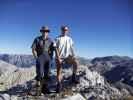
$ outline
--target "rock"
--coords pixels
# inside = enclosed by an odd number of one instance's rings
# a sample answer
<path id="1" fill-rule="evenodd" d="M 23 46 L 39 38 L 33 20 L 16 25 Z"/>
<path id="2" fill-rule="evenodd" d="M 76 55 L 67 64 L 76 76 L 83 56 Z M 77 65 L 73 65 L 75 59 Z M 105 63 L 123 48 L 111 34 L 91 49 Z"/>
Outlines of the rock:
<path id="1" fill-rule="evenodd" d="M 35 76 L 36 75 L 35 70 L 35 66 L 28 68 L 18 68 L 15 66 L 2 61 L 0 61 L 0 70 L 1 74 L 0 79 L 0 91 L 4 91 L 13 87 L 17 85 L 21 85 L 25 83 L 30 80 L 32 80 Z"/>
<path id="2" fill-rule="evenodd" d="M 5 93 L 6 94 L 0 94 L 0 100 L 10 100 L 10 95 Z"/>
<path id="3" fill-rule="evenodd" d="M 6 76 L 15 71 L 16 69 L 17 71 L 17 67 L 13 65 L 0 60 L 0 77 L 4 76 L 2 75 Z M 1 79 L 2 79 L 2 78 L 1 77 Z"/>
<path id="4" fill-rule="evenodd" d="M 35 65 L 35 60 L 33 56 L 31 55 L 17 55 L 13 54 L 15 55 L 11 54 L 13 55 L 9 54 L 0 54 L 0 60 L 2 60 L 8 63 L 15 65 L 15 66 L 25 68 L 26 67 L 30 67 L 34 65 Z"/>
<path id="5" fill-rule="evenodd" d="M 16 95 L 12 95 L 10 100 L 18 100 L 18 97 Z"/>
<path id="6" fill-rule="evenodd" d="M 62 72 L 64 81 L 63 82 L 64 89 L 69 90 L 71 90 L 66 92 L 71 92 L 65 97 L 67 98 L 62 98 L 62 96 L 57 96 L 56 94 L 52 93 L 50 94 L 54 96 L 47 95 L 49 96 L 46 96 L 46 95 L 38 97 L 39 99 L 37 100 L 42 100 L 46 99 L 55 100 L 55 98 L 65 100 L 79 99 L 80 100 L 84 99 L 91 100 L 103 100 L 118 99 L 123 98 L 124 95 L 128 96 L 129 95 L 129 91 L 126 89 L 121 89 L 121 91 L 115 87 L 106 80 L 104 76 L 100 75 L 102 74 L 94 70 L 90 70 L 87 65 L 79 65 L 78 70 L 77 77 L 78 75 L 77 80 L 78 78 L 80 82 L 81 83 L 76 85 L 71 82 L 72 68 L 70 66 L 64 69 L 63 70 Z M 31 80 L 35 77 L 35 66 L 33 66 L 29 68 L 18 68 L 15 66 L 2 61 L 0 61 L 0 90 L 2 91 L 7 90 L 9 94 L 10 93 L 9 97 L 11 95 L 10 99 L 17 100 L 19 95 L 20 100 L 25 100 L 27 99 L 21 99 L 27 96 L 29 97 L 27 98 L 33 98 L 30 100 L 35 100 L 35 97 L 33 96 L 28 96 L 29 91 L 34 92 L 36 91 L 31 91 L 35 84 L 35 81 Z M 57 69 L 53 68 L 51 70 L 51 79 L 48 84 L 50 90 L 54 90 L 55 89 L 57 80 L 56 79 L 56 70 Z M 112 66 L 110 62 L 107 61 L 104 65 L 104 67 L 109 66 L 107 65 Z M 99 63 L 102 64 L 104 63 Z"/>
<path id="7" fill-rule="evenodd" d="M 80 78 L 80 86 L 78 87 L 103 87 L 105 83 L 104 80 L 105 82 L 104 78 L 105 77 L 103 77 L 98 73 L 95 71 L 91 71 L 87 68 L 89 67 L 83 66 L 78 67 L 80 68 L 79 71 L 80 71 L 79 74 L 83 76 L 81 77 Z"/>
<path id="8" fill-rule="evenodd" d="M 60 99 L 63 100 L 86 100 L 82 95 L 78 93 L 79 94 L 76 94 L 72 96 L 70 96 L 64 99 Z"/>

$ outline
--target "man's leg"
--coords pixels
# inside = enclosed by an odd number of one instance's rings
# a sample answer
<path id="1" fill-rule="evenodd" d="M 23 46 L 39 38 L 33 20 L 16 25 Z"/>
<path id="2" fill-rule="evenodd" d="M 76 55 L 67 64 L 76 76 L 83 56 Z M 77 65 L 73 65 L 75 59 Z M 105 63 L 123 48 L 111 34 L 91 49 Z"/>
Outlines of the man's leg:
<path id="1" fill-rule="evenodd" d="M 50 93 L 50 92 L 47 87 L 47 80 L 44 79 L 45 75 L 47 75 L 49 70 L 49 61 L 46 55 L 41 55 L 39 58 L 40 67 L 41 79 L 41 89 L 42 93 Z"/>
<path id="2" fill-rule="evenodd" d="M 35 79 L 38 81 L 39 81 L 40 71 L 39 67 L 39 63 L 37 59 L 36 62 L 36 75 Z"/>
<path id="3" fill-rule="evenodd" d="M 44 67 L 44 79 L 48 80 L 50 72 L 49 74 L 50 71 L 50 67 L 49 69 L 50 65 L 50 61 L 46 61 Z"/>
<path id="4" fill-rule="evenodd" d="M 36 63 L 36 78 L 35 76 L 36 81 L 36 85 L 39 86 L 40 84 L 41 77 L 40 76 L 40 66 L 37 58 Z"/>
<path id="5" fill-rule="evenodd" d="M 40 77 L 42 81 L 44 74 L 44 69 L 45 59 L 44 55 L 40 55 L 38 59 L 38 60 L 40 67 Z"/>
<path id="6" fill-rule="evenodd" d="M 40 58 L 40 55 L 36 61 L 36 75 L 37 73 L 36 78 L 37 84 L 36 82 L 37 89 L 36 87 L 37 91 L 37 95 L 41 95 L 41 90 L 42 86 L 41 83 L 43 75 L 43 69 L 42 71 L 43 67 L 43 65 L 42 67 L 43 63 L 41 59 L 43 58 Z"/>
<path id="7" fill-rule="evenodd" d="M 51 93 L 50 92 L 48 88 L 48 81 L 49 69 L 50 61 L 46 61 L 44 65 L 44 76 L 42 80 L 42 93 L 47 94 Z"/>
<path id="8" fill-rule="evenodd" d="M 76 79 L 77 68 L 78 70 L 78 64 L 75 58 L 71 57 L 67 57 L 69 58 L 66 58 L 66 63 L 68 63 L 72 65 L 73 66 L 73 70 L 72 81 L 73 82 L 77 84 L 80 82 Z"/>
<path id="9" fill-rule="evenodd" d="M 73 70 L 73 75 L 76 75 L 78 67 L 77 61 L 74 59 L 72 60 Z"/>
<path id="10" fill-rule="evenodd" d="M 79 83 L 79 80 L 76 79 L 76 75 L 78 67 L 78 65 L 76 61 L 76 60 L 73 59 L 73 70 L 72 81 L 77 84 Z"/>
<path id="11" fill-rule="evenodd" d="M 62 86 L 61 82 L 62 80 L 62 68 L 61 64 L 62 66 L 61 61 L 56 60 L 57 68 L 57 82 L 58 80 L 56 92 L 59 92 L 57 93 L 61 92 Z"/>

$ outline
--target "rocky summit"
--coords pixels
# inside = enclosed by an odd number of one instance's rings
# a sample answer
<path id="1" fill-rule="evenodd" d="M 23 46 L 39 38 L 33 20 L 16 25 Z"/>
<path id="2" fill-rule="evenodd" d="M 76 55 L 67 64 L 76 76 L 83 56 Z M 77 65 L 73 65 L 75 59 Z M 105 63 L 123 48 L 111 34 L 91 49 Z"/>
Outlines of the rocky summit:
<path id="1" fill-rule="evenodd" d="M 132 100 L 132 77 L 126 80 L 123 80 L 123 82 L 119 81 L 111 81 L 113 76 L 112 73 L 115 73 L 116 70 L 113 69 L 118 68 L 123 68 L 124 66 L 128 66 L 127 69 L 130 73 L 130 68 L 132 65 L 132 60 L 130 59 L 130 63 L 127 64 L 127 61 L 129 62 L 127 59 L 124 63 L 120 63 L 119 67 L 117 62 L 117 66 L 114 66 L 114 62 L 117 59 L 113 59 L 113 63 L 110 61 L 112 67 L 109 68 L 112 68 L 104 73 L 104 74 L 99 71 L 92 69 L 92 65 L 95 68 L 99 66 L 95 64 L 102 61 L 98 59 L 94 60 L 88 60 L 88 62 L 89 63 L 85 64 L 87 61 L 86 59 L 83 64 L 79 64 L 78 71 L 77 75 L 80 82 L 79 84 L 73 84 L 71 81 L 72 70 L 71 67 L 63 68 L 63 91 L 59 94 L 58 95 L 55 91 L 57 82 L 56 77 L 56 70 L 55 68 L 51 68 L 50 77 L 48 88 L 50 89 L 51 93 L 52 94 L 46 94 L 36 95 L 37 90 L 35 85 L 36 81 L 34 79 L 35 75 L 36 77 L 35 69 L 36 71 L 34 64 L 29 67 L 19 67 L 8 62 L 6 62 L 2 60 L 0 60 L 0 100 L 120 100 L 128 98 L 128 100 Z M 122 70 L 123 73 L 127 75 L 129 73 L 124 73 L 125 70 Z M 102 62 L 102 64 L 107 61 L 104 59 Z M 111 59 L 108 58 L 107 62 Z M 127 85 L 130 83 L 131 85 Z M 84 59 L 80 60 L 83 61 Z"/>

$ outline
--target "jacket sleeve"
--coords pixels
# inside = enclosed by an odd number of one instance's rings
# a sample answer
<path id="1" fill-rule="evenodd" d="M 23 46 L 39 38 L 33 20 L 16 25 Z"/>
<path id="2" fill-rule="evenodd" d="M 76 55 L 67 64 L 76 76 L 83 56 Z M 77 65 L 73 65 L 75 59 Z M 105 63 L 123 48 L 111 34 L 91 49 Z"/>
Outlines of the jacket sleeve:
<path id="1" fill-rule="evenodd" d="M 36 49 L 37 39 L 34 39 L 33 44 L 32 42 L 31 48 L 34 49 L 32 48 Z"/>

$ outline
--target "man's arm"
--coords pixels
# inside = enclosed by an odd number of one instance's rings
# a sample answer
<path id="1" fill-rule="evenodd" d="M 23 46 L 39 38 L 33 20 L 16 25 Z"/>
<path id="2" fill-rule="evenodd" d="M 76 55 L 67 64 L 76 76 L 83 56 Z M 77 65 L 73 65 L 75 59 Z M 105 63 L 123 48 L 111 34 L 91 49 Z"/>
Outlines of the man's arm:
<path id="1" fill-rule="evenodd" d="M 32 53 L 35 59 L 37 59 L 38 58 L 36 50 L 36 46 L 37 40 L 36 37 L 33 42 L 31 47 L 32 49 Z"/>
<path id="2" fill-rule="evenodd" d="M 60 62 L 60 57 L 58 48 L 57 44 L 58 46 L 58 40 L 56 38 L 55 41 L 54 40 L 53 45 L 55 52 L 56 61 Z"/>
<path id="3" fill-rule="evenodd" d="M 59 52 L 60 51 L 56 48 L 55 47 L 56 59 L 60 59 Z"/>
<path id="4" fill-rule="evenodd" d="M 37 53 L 35 49 L 36 48 L 32 48 L 32 53 L 35 59 L 37 59 L 38 58 Z"/>
<path id="5" fill-rule="evenodd" d="M 56 63 L 59 64 L 61 64 L 61 61 L 58 48 L 55 48 L 56 59 Z"/>

